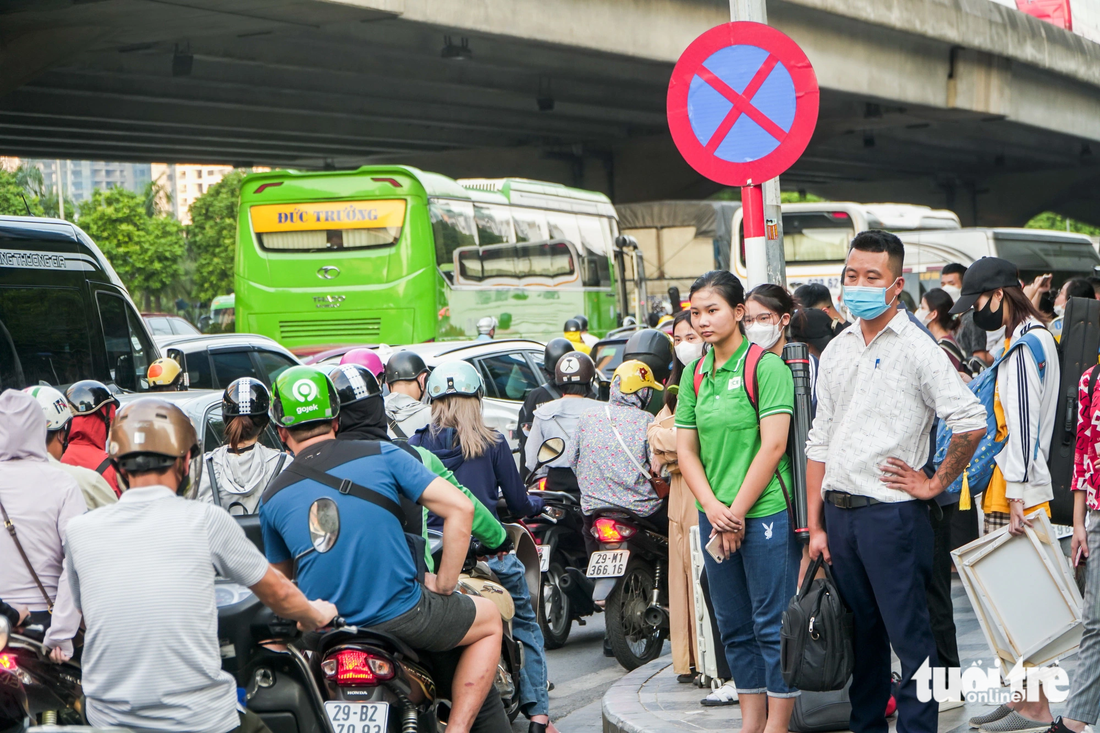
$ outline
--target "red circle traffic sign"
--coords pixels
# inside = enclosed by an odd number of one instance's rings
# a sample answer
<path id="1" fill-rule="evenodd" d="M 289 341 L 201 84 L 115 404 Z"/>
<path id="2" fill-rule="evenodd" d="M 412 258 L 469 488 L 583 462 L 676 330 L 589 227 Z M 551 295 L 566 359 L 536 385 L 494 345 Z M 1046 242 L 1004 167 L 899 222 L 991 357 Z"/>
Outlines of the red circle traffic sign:
<path id="1" fill-rule="evenodd" d="M 819 89 L 813 67 L 800 47 L 784 33 L 764 24 L 742 21 L 716 26 L 696 38 L 682 54 L 673 70 L 667 97 L 667 117 L 673 139 L 684 160 L 706 178 L 732 187 L 759 184 L 784 172 L 803 154 L 815 129 L 819 108 Z"/>

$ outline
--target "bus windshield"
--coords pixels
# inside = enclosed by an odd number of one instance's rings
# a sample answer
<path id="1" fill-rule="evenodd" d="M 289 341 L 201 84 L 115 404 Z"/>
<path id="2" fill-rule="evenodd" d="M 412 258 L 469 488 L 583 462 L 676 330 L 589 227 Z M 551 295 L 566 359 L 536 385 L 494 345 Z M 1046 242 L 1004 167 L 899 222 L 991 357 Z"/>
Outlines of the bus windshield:
<path id="1" fill-rule="evenodd" d="M 574 251 L 566 241 L 492 245 L 484 247 L 463 248 L 455 252 L 459 268 L 457 282 L 506 284 L 517 286 L 524 284 L 562 284 L 577 280 L 577 269 Z"/>

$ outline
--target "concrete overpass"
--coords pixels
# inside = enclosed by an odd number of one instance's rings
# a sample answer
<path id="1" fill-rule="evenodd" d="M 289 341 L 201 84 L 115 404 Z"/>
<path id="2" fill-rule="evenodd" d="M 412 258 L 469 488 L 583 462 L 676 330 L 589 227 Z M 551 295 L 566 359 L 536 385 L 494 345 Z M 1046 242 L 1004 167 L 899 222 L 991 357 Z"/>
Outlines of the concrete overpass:
<path id="1" fill-rule="evenodd" d="M 402 161 L 455 176 L 523 175 L 604 190 L 619 202 L 708 195 L 716 189 L 681 163 L 664 123 L 664 99 L 672 64 L 698 33 L 729 18 L 726 0 L 6 0 L 0 4 L 0 154 L 38 157 L 219 162 L 303 167 L 350 166 L 372 161 Z M 988 0 L 769 0 L 770 21 L 805 47 L 822 86 L 820 123 L 811 146 L 782 184 L 837 199 L 906 201 L 954 208 L 967 223 L 1016 224 L 1047 208 L 1100 225 L 1100 46 Z"/>

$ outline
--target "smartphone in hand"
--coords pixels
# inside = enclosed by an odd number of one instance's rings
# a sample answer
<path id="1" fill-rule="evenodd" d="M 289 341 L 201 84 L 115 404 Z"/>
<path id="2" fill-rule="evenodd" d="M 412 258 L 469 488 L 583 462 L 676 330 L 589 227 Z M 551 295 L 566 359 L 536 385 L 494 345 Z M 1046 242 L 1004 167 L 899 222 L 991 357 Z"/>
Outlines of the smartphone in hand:
<path id="1" fill-rule="evenodd" d="M 720 534 L 715 534 L 706 545 L 705 548 L 706 552 L 718 563 L 722 563 L 726 558 L 725 552 L 722 543 Z"/>

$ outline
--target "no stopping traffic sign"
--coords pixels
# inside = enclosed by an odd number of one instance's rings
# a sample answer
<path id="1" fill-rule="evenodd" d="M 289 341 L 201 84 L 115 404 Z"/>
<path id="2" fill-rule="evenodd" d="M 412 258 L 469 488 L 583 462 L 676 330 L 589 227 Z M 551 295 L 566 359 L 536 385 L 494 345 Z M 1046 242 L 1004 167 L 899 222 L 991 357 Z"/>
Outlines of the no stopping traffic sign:
<path id="1" fill-rule="evenodd" d="M 672 137 L 682 156 L 696 171 L 711 180 L 730 186 L 757 185 L 786 171 L 806 149 L 816 125 L 819 106 L 819 91 L 815 73 L 808 59 L 796 43 L 780 31 L 763 24 L 741 21 L 720 25 L 702 34 L 684 51 L 673 70 L 667 98 L 667 116 Z"/>

